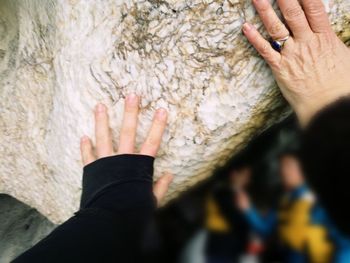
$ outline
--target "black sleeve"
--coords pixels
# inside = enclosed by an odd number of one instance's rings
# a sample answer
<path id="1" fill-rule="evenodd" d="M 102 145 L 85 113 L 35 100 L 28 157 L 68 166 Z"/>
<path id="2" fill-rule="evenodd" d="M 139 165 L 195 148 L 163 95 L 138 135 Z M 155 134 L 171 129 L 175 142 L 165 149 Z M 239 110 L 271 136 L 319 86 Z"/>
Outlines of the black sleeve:
<path id="1" fill-rule="evenodd" d="M 343 98 L 322 110 L 311 122 L 305 130 L 303 134 L 303 140 L 301 153 L 303 166 L 309 182 L 318 195 L 321 202 L 325 207 L 333 220 L 341 231 L 350 235 L 350 211 L 348 202 L 350 201 L 350 104 L 350 98 Z"/>
<path id="2" fill-rule="evenodd" d="M 152 189 L 153 157 L 138 155 L 120 155 L 100 159 L 84 167 L 83 184 L 83 190 L 80 210 L 70 219 L 58 227 L 44 239 L 13 261 L 14 263 L 29 262 L 44 263 L 61 262 L 137 262 L 143 239 L 143 235 L 155 209 L 155 200 Z"/>

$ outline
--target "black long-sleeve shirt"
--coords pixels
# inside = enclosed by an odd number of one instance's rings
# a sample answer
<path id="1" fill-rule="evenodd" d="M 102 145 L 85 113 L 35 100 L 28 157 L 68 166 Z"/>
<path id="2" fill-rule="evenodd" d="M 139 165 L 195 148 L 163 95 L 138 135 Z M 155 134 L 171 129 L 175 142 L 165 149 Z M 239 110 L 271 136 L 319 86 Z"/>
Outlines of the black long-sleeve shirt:
<path id="1" fill-rule="evenodd" d="M 80 210 L 71 218 L 57 228 L 48 236 L 29 250 L 14 260 L 14 263 L 31 262 L 66 262 L 143 262 L 137 258 L 140 254 L 143 235 L 155 209 L 155 201 L 152 191 L 153 157 L 138 155 L 121 155 L 101 159 L 84 167 L 83 186 L 83 191 Z M 350 211 L 347 207 L 347 203 L 350 199 L 349 179 L 350 163 L 350 97 L 337 102 L 322 110 L 311 122 L 304 132 L 302 151 L 302 161 L 310 183 L 315 189 L 333 220 L 341 230 L 350 235 Z"/>
<path id="2" fill-rule="evenodd" d="M 120 155 L 100 159 L 84 167 L 83 184 L 83 190 L 80 210 L 70 219 L 58 227 L 44 239 L 13 261 L 14 263 L 31 262 L 43 262 L 48 263 L 61 262 L 142 262 L 139 258 L 143 239 L 143 235 L 156 207 L 152 189 L 153 185 L 152 178 L 154 157 L 138 155 Z"/>

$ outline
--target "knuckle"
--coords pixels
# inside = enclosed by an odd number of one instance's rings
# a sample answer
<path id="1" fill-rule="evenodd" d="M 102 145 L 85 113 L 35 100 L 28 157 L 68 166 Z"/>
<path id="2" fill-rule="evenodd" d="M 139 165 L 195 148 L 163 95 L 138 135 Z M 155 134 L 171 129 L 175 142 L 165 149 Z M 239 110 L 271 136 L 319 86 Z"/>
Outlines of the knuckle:
<path id="1" fill-rule="evenodd" d="M 259 49 L 259 53 L 264 57 L 268 57 L 270 53 L 270 44 L 266 43 L 264 44 L 262 44 Z"/>
<path id="2" fill-rule="evenodd" d="M 285 15 L 284 15 L 286 20 L 294 20 L 300 17 L 303 13 L 303 11 L 300 6 L 296 6 L 294 7 L 290 7 L 285 10 Z"/>
<path id="3" fill-rule="evenodd" d="M 132 115 L 137 114 L 137 107 L 130 106 L 126 106 L 128 107 L 125 107 L 125 114 L 128 115 Z"/>
<path id="4" fill-rule="evenodd" d="M 157 147 L 159 142 L 158 138 L 154 137 L 155 136 L 150 136 L 147 140 L 145 144 L 146 144 L 147 148 L 149 148 L 153 149 Z"/>
<path id="5" fill-rule="evenodd" d="M 96 138 L 96 142 L 98 145 L 102 145 L 103 144 L 108 140 L 108 136 L 103 132 L 97 132 L 95 136 Z"/>
<path id="6" fill-rule="evenodd" d="M 275 36 L 279 36 L 283 33 L 284 29 L 284 25 L 280 22 L 277 22 L 273 23 L 269 30 L 270 31 L 270 35 L 273 37 Z"/>
<path id="7" fill-rule="evenodd" d="M 166 120 L 162 119 L 157 117 L 157 118 L 154 119 L 153 124 L 158 127 L 160 128 L 166 125 Z"/>
<path id="8" fill-rule="evenodd" d="M 98 117 L 103 117 L 107 115 L 107 112 L 105 111 L 95 111 L 95 116 Z"/>
<path id="9" fill-rule="evenodd" d="M 269 64 L 271 68 L 274 72 L 280 72 L 281 70 L 281 66 L 279 62 L 280 61 L 271 60 L 273 61 L 269 61 Z"/>
<path id="10" fill-rule="evenodd" d="M 281 62 L 281 60 L 277 60 L 279 59 L 276 60 L 271 63 L 270 63 L 272 68 L 277 72 L 281 72 L 283 68 Z"/>
<path id="11" fill-rule="evenodd" d="M 319 15 L 323 13 L 325 9 L 324 5 L 320 2 L 307 1 L 306 6 L 307 12 L 312 15 Z"/>
<path id="12" fill-rule="evenodd" d="M 107 123 L 108 120 L 107 115 L 106 115 L 102 113 L 97 113 L 96 117 L 95 120 L 96 118 L 96 123 L 95 125 L 100 127 L 104 127 L 105 123 Z"/>
<path id="13" fill-rule="evenodd" d="M 268 12 L 270 10 L 271 6 L 269 2 L 267 1 L 263 3 L 264 4 L 259 5 L 259 11 L 262 12 Z"/>
<path id="14" fill-rule="evenodd" d="M 134 126 L 128 125 L 124 125 L 126 126 L 123 126 L 120 135 L 121 133 L 121 137 L 122 135 L 124 139 L 127 138 L 133 138 L 135 133 L 136 129 Z"/>

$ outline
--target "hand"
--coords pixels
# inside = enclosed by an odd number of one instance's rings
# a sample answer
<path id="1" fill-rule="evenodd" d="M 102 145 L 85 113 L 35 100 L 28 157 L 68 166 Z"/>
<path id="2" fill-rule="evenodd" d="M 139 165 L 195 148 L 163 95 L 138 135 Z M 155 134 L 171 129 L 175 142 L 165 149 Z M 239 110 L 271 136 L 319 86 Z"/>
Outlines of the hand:
<path id="1" fill-rule="evenodd" d="M 95 111 L 95 130 L 96 146 L 94 150 L 90 138 L 86 136 L 82 137 L 81 142 L 81 154 L 84 166 L 89 164 L 100 158 L 116 155 L 125 154 L 135 154 L 135 140 L 138 120 L 139 104 L 140 100 L 138 96 L 133 94 L 128 96 L 125 101 L 124 117 L 120 134 L 120 140 L 118 150 L 114 153 L 112 141 L 112 135 L 109 126 L 109 118 L 106 106 L 102 104 L 97 104 Z M 147 137 L 141 148 L 140 153 L 142 155 L 148 155 L 153 157 L 157 154 L 166 125 L 167 121 L 167 112 L 163 109 L 158 109 L 155 114 L 151 128 Z M 173 178 L 171 174 L 165 174 L 158 180 L 154 186 L 153 192 L 159 204 L 165 195 Z"/>
<path id="2" fill-rule="evenodd" d="M 245 191 L 241 190 L 239 190 L 236 194 L 236 204 L 237 206 L 240 210 L 245 211 L 249 210 L 251 206 L 249 197 Z"/>
<path id="3" fill-rule="evenodd" d="M 270 66 L 282 93 L 295 111 L 302 125 L 306 125 L 313 116 L 321 109 L 341 97 L 349 95 L 350 91 L 350 50 L 340 41 L 332 30 L 322 0 L 277 0 L 286 22 L 291 31 L 292 36 L 286 41 L 280 54 L 272 48 L 269 42 L 265 40 L 253 26 L 247 23 L 243 27 L 243 31 L 249 41 L 257 50 Z M 289 31 L 276 14 L 268 0 L 252 0 L 270 36 L 275 40 L 282 39 L 289 35 Z"/>

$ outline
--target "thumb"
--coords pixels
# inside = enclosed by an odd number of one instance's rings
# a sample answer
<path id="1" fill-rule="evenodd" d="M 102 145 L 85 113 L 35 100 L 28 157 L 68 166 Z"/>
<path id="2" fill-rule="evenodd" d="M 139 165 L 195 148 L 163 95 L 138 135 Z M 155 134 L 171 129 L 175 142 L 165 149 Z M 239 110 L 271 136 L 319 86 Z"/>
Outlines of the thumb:
<path id="1" fill-rule="evenodd" d="M 159 204 L 161 202 L 168 190 L 169 186 L 173 180 L 173 175 L 169 173 L 165 173 L 163 176 L 158 179 L 153 188 L 153 192 L 157 200 L 157 204 Z"/>

